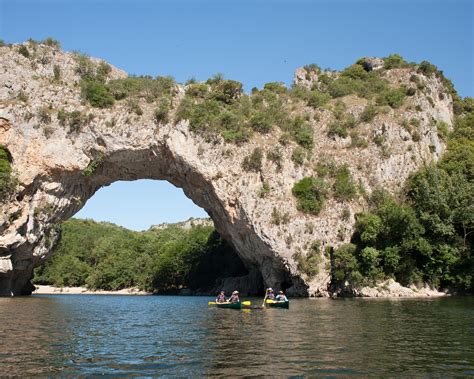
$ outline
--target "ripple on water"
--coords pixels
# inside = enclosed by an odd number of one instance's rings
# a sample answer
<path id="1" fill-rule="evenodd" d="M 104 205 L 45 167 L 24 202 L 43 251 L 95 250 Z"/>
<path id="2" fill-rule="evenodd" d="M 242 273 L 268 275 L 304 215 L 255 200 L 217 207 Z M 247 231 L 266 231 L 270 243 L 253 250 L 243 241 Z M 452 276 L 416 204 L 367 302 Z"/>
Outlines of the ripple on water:
<path id="1" fill-rule="evenodd" d="M 200 376 L 204 375 L 325 376 L 375 376 L 398 375 L 417 376 L 421 374 L 472 375 L 474 371 L 474 298 L 463 298 L 365 301 L 360 299 L 335 301 L 326 299 L 294 300 L 289 310 L 274 309 L 238 311 L 226 309 L 208 308 L 206 297 L 154 297 L 53 295 L 24 298 L 0 299 L 0 374 L 15 375 L 127 375 Z"/>

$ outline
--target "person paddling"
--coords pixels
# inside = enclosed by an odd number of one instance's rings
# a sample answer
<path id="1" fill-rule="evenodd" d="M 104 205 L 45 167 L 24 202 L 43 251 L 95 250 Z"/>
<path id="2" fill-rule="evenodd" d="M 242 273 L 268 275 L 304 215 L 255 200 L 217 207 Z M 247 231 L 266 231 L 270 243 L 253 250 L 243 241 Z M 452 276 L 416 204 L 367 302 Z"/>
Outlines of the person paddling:
<path id="1" fill-rule="evenodd" d="M 288 300 L 288 299 L 284 293 L 283 291 L 279 291 L 279 293 L 276 297 L 275 300 L 281 302 L 287 302 Z"/>
<path id="2" fill-rule="evenodd" d="M 228 300 L 228 302 L 232 303 L 236 303 L 240 302 L 239 296 L 239 292 L 238 291 L 234 291 L 232 294 L 232 295 Z"/>
<path id="3" fill-rule="evenodd" d="M 268 288 L 267 290 L 266 299 L 274 300 L 275 299 L 275 295 L 272 288 Z"/>
<path id="4" fill-rule="evenodd" d="M 221 291 L 218 295 L 215 301 L 217 302 L 215 303 L 222 303 L 226 302 L 225 293 L 224 291 Z"/>
<path id="5" fill-rule="evenodd" d="M 272 300 L 276 299 L 275 298 L 275 294 L 274 296 L 273 289 L 271 288 L 267 288 L 266 290 L 264 299 L 262 304 L 262 308 L 265 308 L 265 303 L 267 299 Z"/>

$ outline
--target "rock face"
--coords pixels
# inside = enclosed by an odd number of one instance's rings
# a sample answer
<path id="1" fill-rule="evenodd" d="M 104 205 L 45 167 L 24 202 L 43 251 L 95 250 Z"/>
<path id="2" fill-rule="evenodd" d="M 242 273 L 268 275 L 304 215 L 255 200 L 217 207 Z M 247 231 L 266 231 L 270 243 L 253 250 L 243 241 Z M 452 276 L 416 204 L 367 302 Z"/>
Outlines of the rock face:
<path id="1" fill-rule="evenodd" d="M 355 220 L 354 215 L 367 207 L 363 196 L 344 202 L 328 199 L 318 217 L 298 212 L 292 190 L 293 184 L 306 176 L 315 175 L 315 164 L 324 158 L 347 165 L 354 179 L 367 194 L 379 186 L 393 192 L 398 190 L 410 173 L 423 165 L 439 158 L 445 146 L 438 136 L 435 124 L 439 120 L 452 125 L 452 99 L 436 76 L 422 78 L 431 98 L 421 92 L 409 97 L 400 109 L 388 108 L 369 123 L 362 123 L 357 128 L 359 135 L 369 142 L 364 146 L 351 146 L 351 138 L 327 137 L 327 128 L 332 116 L 329 107 L 316 110 L 308 108 L 294 110 L 308 116 L 315 135 L 315 146 L 306 164 L 298 165 L 291 160 L 294 142 L 281 146 L 282 156 L 281 167 L 277 170 L 274 163 L 264 157 L 261 173 L 246 172 L 242 168 L 242 159 L 259 146 L 265 151 L 278 144 L 282 132 L 277 129 L 266 135 L 258 135 L 242 145 L 233 145 L 220 140 L 210 141 L 190 130 L 188 122 L 157 124 L 153 116 L 154 107 L 143 100 L 139 104 L 143 111 L 141 115 L 132 113 L 124 101 L 109 109 L 92 108 L 80 96 L 79 77 L 73 55 L 45 45 L 37 45 L 34 59 L 21 56 L 16 45 L 0 48 L 0 144 L 6 147 L 13 157 L 12 166 L 20 183 L 11 199 L 3 199 L 0 225 L 0 295 L 30 294 L 32 288 L 29 281 L 34 267 L 42 263 L 52 251 L 59 238 L 57 225 L 75 214 L 98 189 L 119 180 L 155 179 L 168 181 L 181 188 L 191 200 L 206 211 L 212 219 L 218 232 L 231 243 L 255 280 L 256 274 L 266 286 L 286 289 L 289 295 L 312 296 L 327 296 L 330 278 L 327 256 L 322 253 L 327 246 L 336 247 L 350 240 Z M 304 257 L 315 240 L 322 245 L 319 272 L 310 277 L 300 271 L 294 257 L 297 251 Z M 56 114 L 60 108 L 68 112 L 79 111 L 92 115 L 91 122 L 73 130 L 61 125 Z M 413 68 L 389 70 L 383 74 L 392 83 L 409 85 Z M 339 99 L 346 104 L 348 112 L 358 118 L 368 101 L 351 95 Z M 419 119 L 418 137 L 414 138 L 402 125 L 402 120 Z M 308 85 L 318 77 L 314 75 L 295 76 L 296 84 Z M 184 86 L 177 85 L 172 109 L 178 105 L 184 94 Z M 108 79 L 127 77 L 125 72 L 112 67 Z M 46 126 L 41 120 L 41 109 L 45 108 L 50 111 L 50 119 Z M 384 142 L 384 148 L 372 142 L 378 135 Z M 61 80 L 54 80 L 55 67 L 60 68 Z M 284 216 L 284 222 L 275 222 L 275 212 Z M 262 184 L 267 182 L 269 189 L 262 195 Z"/>

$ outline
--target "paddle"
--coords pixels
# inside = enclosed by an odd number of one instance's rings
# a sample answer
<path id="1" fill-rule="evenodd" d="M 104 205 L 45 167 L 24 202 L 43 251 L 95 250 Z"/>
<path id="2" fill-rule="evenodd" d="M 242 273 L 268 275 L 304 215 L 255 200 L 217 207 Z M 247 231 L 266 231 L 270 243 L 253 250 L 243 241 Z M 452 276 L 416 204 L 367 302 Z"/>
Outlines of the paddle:
<path id="1" fill-rule="evenodd" d="M 266 290 L 265 296 L 262 304 L 262 308 L 265 308 L 265 304 L 268 292 L 268 290 Z"/>
<path id="2" fill-rule="evenodd" d="M 228 304 L 228 302 L 224 303 L 218 303 L 214 301 L 210 301 L 209 300 L 208 305 L 225 304 Z M 242 305 L 247 306 L 251 306 L 251 301 L 245 301 L 241 302 Z"/>

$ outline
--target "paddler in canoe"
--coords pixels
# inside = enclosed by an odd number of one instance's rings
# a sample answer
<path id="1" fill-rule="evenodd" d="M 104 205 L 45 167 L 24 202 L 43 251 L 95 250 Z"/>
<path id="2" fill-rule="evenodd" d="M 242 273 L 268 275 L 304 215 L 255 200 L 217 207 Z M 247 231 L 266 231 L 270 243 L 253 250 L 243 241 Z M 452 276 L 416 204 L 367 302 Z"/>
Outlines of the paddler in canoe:
<path id="1" fill-rule="evenodd" d="M 273 300 L 275 300 L 275 295 L 272 288 L 268 288 L 266 292 L 266 299 Z"/>
<path id="2" fill-rule="evenodd" d="M 225 303 L 226 301 L 225 293 L 224 291 L 220 291 L 220 292 L 217 297 L 215 301 L 217 303 Z"/>
<path id="3" fill-rule="evenodd" d="M 279 302 L 288 302 L 288 299 L 282 290 L 280 290 L 278 295 L 276 296 L 275 300 Z"/>
<path id="4" fill-rule="evenodd" d="M 289 309 L 289 301 L 284 292 L 280 290 L 277 296 L 272 299 L 270 299 L 267 295 L 264 304 L 270 306 L 270 307 L 285 308 Z"/>
<path id="5" fill-rule="evenodd" d="M 234 290 L 231 296 L 227 301 L 234 304 L 236 303 L 240 303 L 239 292 Z"/>
<path id="6" fill-rule="evenodd" d="M 248 301 L 245 301 L 241 302 L 239 296 L 239 292 L 237 291 L 233 291 L 232 295 L 229 299 L 225 300 L 224 292 L 222 290 L 218 297 L 217 297 L 215 302 L 210 301 L 207 305 L 215 305 L 219 308 L 224 308 L 241 309 L 243 305 L 244 306 L 250 306 L 252 302 Z M 222 302 L 222 296 L 224 296 Z"/>

